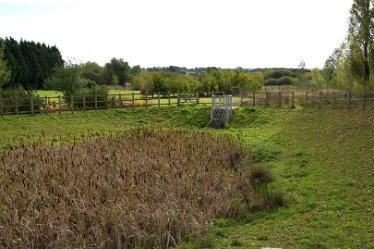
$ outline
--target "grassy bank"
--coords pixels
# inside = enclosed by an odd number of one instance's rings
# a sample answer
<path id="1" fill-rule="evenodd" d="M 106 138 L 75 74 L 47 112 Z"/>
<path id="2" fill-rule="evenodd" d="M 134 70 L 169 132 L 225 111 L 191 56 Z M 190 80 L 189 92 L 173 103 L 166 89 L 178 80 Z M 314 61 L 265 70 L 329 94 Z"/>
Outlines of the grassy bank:
<path id="1" fill-rule="evenodd" d="M 359 111 L 322 111 L 314 110 L 282 111 L 282 116 L 270 116 L 268 111 L 257 110 L 241 119 L 234 119 L 228 132 L 243 138 L 247 144 L 252 144 L 260 148 L 264 160 L 259 164 L 266 164 L 274 173 L 277 179 L 271 188 L 284 193 L 287 205 L 275 212 L 260 212 L 251 214 L 239 221 L 227 220 L 216 221 L 212 227 L 209 235 L 199 242 L 185 245 L 184 248 L 199 248 L 203 247 L 218 248 L 259 248 L 263 247 L 300 248 L 374 248 L 373 238 L 374 228 L 374 113 Z"/>

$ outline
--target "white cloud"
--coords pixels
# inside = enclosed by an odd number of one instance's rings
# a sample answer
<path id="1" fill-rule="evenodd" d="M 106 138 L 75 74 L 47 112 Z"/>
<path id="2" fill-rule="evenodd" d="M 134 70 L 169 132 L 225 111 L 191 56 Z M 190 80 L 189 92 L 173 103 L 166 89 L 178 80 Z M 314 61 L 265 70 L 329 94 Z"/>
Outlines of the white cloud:
<path id="1" fill-rule="evenodd" d="M 54 5 L 53 11 L 33 16 L 0 16 L 0 23 L 7 23 L 0 28 L 1 35 L 39 41 L 57 45 L 65 57 L 76 57 L 82 61 L 91 60 L 102 64 L 114 57 L 122 57 L 132 65 L 137 64 L 144 66 L 162 66 L 175 65 L 191 67 L 197 66 L 246 67 L 296 67 L 301 60 L 305 60 L 307 67 L 322 67 L 324 60 L 343 40 L 347 30 L 347 20 L 352 0 L 283 0 L 256 1 L 246 0 L 219 0 L 215 1 L 205 0 L 150 0 L 124 1 L 108 0 L 104 1 L 24 0 L 12 0 L 11 3 Z M 0 4 L 11 1 L 0 0 Z"/>

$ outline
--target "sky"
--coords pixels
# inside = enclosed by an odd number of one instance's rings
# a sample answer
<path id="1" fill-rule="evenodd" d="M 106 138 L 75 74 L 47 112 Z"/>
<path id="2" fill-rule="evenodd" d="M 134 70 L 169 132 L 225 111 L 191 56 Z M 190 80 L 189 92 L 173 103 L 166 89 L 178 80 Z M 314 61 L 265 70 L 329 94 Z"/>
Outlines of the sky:
<path id="1" fill-rule="evenodd" d="M 164 66 L 172 65 L 191 68 L 212 66 L 224 68 L 258 68 L 285 67 L 296 68 L 303 60 L 308 68 L 322 68 L 326 59 L 344 40 L 347 33 L 349 13 L 353 0 L 183 0 L 6 0 L 0 0 L 0 37 L 12 37 L 16 39 L 31 40 L 57 46 L 65 60 L 69 59 L 78 62 L 93 61 L 103 65 L 113 57 L 122 58 L 132 66 L 139 65 L 143 67 Z"/>

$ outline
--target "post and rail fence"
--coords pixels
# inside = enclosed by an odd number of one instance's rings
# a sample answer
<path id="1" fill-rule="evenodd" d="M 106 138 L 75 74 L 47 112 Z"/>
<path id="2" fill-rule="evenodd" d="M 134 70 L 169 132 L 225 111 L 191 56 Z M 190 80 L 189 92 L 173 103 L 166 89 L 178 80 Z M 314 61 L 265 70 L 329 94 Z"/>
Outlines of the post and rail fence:
<path id="1" fill-rule="evenodd" d="M 108 109 L 119 108 L 125 108 L 133 110 L 138 107 L 142 107 L 146 108 L 151 107 L 176 106 L 197 105 L 201 104 L 206 105 L 212 105 L 212 96 L 218 94 L 212 93 L 178 93 L 173 94 L 169 93 L 161 95 L 160 93 L 150 95 L 144 94 L 144 95 L 132 93 L 128 94 L 109 94 L 108 96 L 94 95 L 72 96 L 38 97 L 6 98 L 0 97 L 0 115 L 37 114 L 42 113 L 46 114 L 53 113 L 71 112 Z M 374 109 L 374 93 L 359 94 L 344 92 L 311 92 L 289 91 L 261 91 L 242 94 L 232 94 L 232 106 L 271 106 L 279 108 L 286 107 L 292 108 L 299 107 L 309 108 L 312 107 L 316 108 L 347 109 L 359 108 L 362 109 Z"/>

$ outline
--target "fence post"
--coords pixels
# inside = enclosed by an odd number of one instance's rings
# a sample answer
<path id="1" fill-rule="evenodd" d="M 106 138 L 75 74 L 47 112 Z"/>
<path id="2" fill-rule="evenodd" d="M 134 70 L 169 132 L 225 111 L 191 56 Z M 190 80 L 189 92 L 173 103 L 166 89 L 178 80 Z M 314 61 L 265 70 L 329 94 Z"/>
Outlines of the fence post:
<path id="1" fill-rule="evenodd" d="M 132 110 L 134 110 L 135 106 L 135 101 L 134 92 L 132 92 Z"/>
<path id="2" fill-rule="evenodd" d="M 255 102 L 256 96 L 255 91 L 253 91 L 253 95 L 252 106 L 254 107 L 255 106 Z"/>
<path id="3" fill-rule="evenodd" d="M 157 95 L 158 101 L 158 108 L 160 108 L 160 93 L 158 91 Z"/>
<path id="4" fill-rule="evenodd" d="M 199 93 L 200 92 L 196 92 L 196 104 L 200 104 Z"/>
<path id="5" fill-rule="evenodd" d="M 306 92 L 305 95 L 305 107 L 308 107 L 308 92 Z"/>
<path id="6" fill-rule="evenodd" d="M 15 101 L 15 111 L 17 115 L 18 113 L 18 96 L 16 96 Z"/>
<path id="7" fill-rule="evenodd" d="M 58 99 L 58 111 L 60 115 L 61 113 L 61 97 L 59 94 Z"/>
<path id="8" fill-rule="evenodd" d="M 351 97 L 351 93 L 349 90 L 348 95 L 347 104 L 347 108 L 349 111 L 350 107 Z"/>
<path id="9" fill-rule="evenodd" d="M 148 95 L 146 91 L 145 94 L 145 108 L 148 108 Z"/>
<path id="10" fill-rule="evenodd" d="M 268 107 L 269 105 L 269 92 L 266 91 L 265 93 L 266 101 L 265 106 Z"/>
<path id="11" fill-rule="evenodd" d="M 45 109 L 45 113 L 48 114 L 49 113 L 48 98 L 46 95 L 44 101 L 45 102 L 44 105 Z"/>
<path id="12" fill-rule="evenodd" d="M 281 100 L 282 95 L 280 91 L 278 93 L 278 107 L 281 108 L 282 102 L 282 98 Z"/>
<path id="13" fill-rule="evenodd" d="M 240 91 L 240 106 L 244 105 L 243 104 L 243 94 L 241 89 Z"/>
<path id="14" fill-rule="evenodd" d="M 177 105 L 179 108 L 180 104 L 180 93 L 178 90 L 177 95 Z"/>
<path id="15" fill-rule="evenodd" d="M 172 105 L 171 104 L 170 96 L 170 92 L 168 92 L 168 106 Z"/>
<path id="16" fill-rule="evenodd" d="M 122 108 L 123 106 L 121 93 L 119 93 L 119 99 L 120 103 L 119 107 Z"/>
<path id="17" fill-rule="evenodd" d="M 323 108 L 322 107 L 322 97 L 323 93 L 321 91 L 319 94 L 319 109 Z"/>
<path id="18" fill-rule="evenodd" d="M 33 98 L 34 97 L 30 96 L 30 111 L 31 115 L 34 115 L 34 109 Z"/>
<path id="19" fill-rule="evenodd" d="M 332 102 L 333 106 L 333 111 L 335 109 L 336 103 L 336 94 L 337 93 L 333 92 L 333 104 Z"/>
<path id="20" fill-rule="evenodd" d="M 291 108 L 294 109 L 295 107 L 295 98 L 294 91 L 292 91 L 291 94 Z"/>
<path id="21" fill-rule="evenodd" d="M 87 96 L 83 95 L 83 108 L 85 112 L 86 110 L 86 97 Z"/>
<path id="22" fill-rule="evenodd" d="M 97 94 L 95 91 L 94 97 L 94 101 L 95 111 L 99 110 L 98 109 L 97 100 Z"/>
<path id="23" fill-rule="evenodd" d="M 74 97 L 72 93 L 71 98 L 71 112 L 74 113 Z"/>

